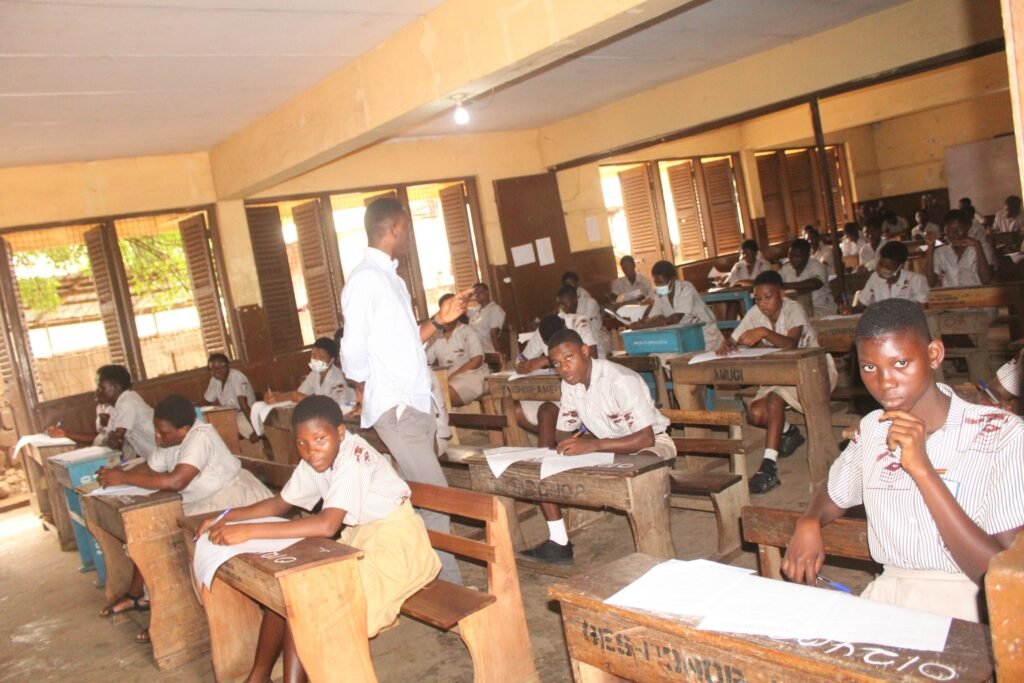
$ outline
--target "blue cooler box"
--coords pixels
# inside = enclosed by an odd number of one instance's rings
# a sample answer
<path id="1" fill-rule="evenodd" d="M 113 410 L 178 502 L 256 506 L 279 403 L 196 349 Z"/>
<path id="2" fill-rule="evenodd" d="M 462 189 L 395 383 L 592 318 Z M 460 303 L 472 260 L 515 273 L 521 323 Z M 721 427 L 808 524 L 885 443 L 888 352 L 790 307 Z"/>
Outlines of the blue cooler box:
<path id="1" fill-rule="evenodd" d="M 88 447 L 50 457 L 49 463 L 57 479 L 63 487 L 82 564 L 78 571 L 84 573 L 95 569 L 97 573 L 96 585 L 102 588 L 105 584 L 105 566 L 101 549 L 87 529 L 79 496 L 75 488 L 95 481 L 95 475 L 100 467 L 120 464 L 121 452 L 104 447 Z"/>
<path id="2" fill-rule="evenodd" d="M 679 353 L 699 351 L 705 350 L 703 332 L 704 322 L 686 325 L 661 327 L 642 330 L 624 331 L 621 336 L 627 355 L 640 356 L 655 353 Z"/>

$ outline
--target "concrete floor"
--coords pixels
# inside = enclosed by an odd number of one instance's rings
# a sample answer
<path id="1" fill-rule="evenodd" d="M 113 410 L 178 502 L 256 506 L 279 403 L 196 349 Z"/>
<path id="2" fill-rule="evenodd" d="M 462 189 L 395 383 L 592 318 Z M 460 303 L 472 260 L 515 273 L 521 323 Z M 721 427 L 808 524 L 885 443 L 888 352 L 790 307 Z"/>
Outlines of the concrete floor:
<path id="1" fill-rule="evenodd" d="M 147 615 L 133 614 L 106 619 L 96 616 L 103 603 L 103 592 L 94 586 L 95 573 L 78 574 L 78 553 L 60 553 L 53 537 L 32 517 L 27 507 L 0 515 L 0 633 L 6 634 L 0 644 L 0 681 L 65 681 L 106 683 L 125 681 L 193 682 L 214 680 L 209 660 L 204 658 L 163 674 L 154 666 L 148 646 L 135 644 L 131 639 L 145 624 Z M 370 646 L 381 683 L 472 682 L 472 666 L 467 652 L 458 637 L 403 618 L 399 627 L 377 637 Z M 537 669 L 545 683 L 572 680 L 557 605 L 547 598 L 547 588 L 559 579 L 520 569 L 520 580 Z M 624 516 L 609 514 L 573 537 L 579 568 L 594 567 L 627 554 L 633 550 L 631 531 Z M 680 559 L 708 557 L 715 550 L 715 527 L 712 515 L 698 512 L 672 511 L 673 538 Z M 801 510 L 808 502 L 806 453 L 801 447 L 794 456 L 780 462 L 781 487 L 754 500 L 754 504 Z M 827 574 L 859 591 L 871 579 L 865 572 L 830 566 Z M 760 462 L 763 432 L 752 430 L 748 459 L 751 473 Z M 542 540 L 546 531 L 538 515 L 524 524 L 528 540 Z M 483 585 L 483 571 L 472 565 L 463 565 L 467 585 Z M 756 567 L 756 553 L 747 551 L 735 559 L 732 564 Z"/>

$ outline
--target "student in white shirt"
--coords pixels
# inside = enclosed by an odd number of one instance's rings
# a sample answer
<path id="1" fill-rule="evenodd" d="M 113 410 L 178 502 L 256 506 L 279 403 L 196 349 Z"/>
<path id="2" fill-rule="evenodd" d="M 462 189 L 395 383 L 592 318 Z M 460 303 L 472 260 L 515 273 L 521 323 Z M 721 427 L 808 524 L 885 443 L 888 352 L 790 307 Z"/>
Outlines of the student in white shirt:
<path id="1" fill-rule="evenodd" d="M 214 353 L 209 355 L 208 366 L 211 375 L 201 405 L 214 405 L 233 408 L 237 411 L 236 418 L 239 435 L 254 441 L 259 439 L 251 424 L 250 417 L 252 405 L 256 403 L 255 393 L 247 377 L 240 371 L 229 366 L 230 361 L 224 353 Z"/>
<path id="2" fill-rule="evenodd" d="M 596 343 L 596 357 L 604 358 L 611 353 L 611 340 L 607 330 L 603 329 L 600 307 L 593 298 L 579 298 L 577 293 L 579 289 L 566 284 L 559 291 L 556 298 L 557 306 L 561 316 L 577 315 L 586 319 L 590 331 Z"/>
<path id="3" fill-rule="evenodd" d="M 774 271 L 766 271 L 756 279 L 754 289 L 755 307 L 749 310 L 732 334 L 718 349 L 718 355 L 727 355 L 736 351 L 738 346 L 751 348 L 762 346 L 790 349 L 817 347 L 817 334 L 802 306 L 784 295 L 782 277 Z M 786 406 L 803 413 L 795 386 L 762 386 L 750 403 L 747 412 L 747 423 L 766 429 L 764 457 L 759 469 L 747 483 L 752 494 L 763 494 L 780 485 L 777 470 L 777 458 L 790 456 L 805 440 L 795 425 L 790 425 L 785 417 Z M 834 388 L 837 378 L 837 373 L 831 357 L 827 355 L 830 388 Z"/>
<path id="4" fill-rule="evenodd" d="M 821 262 L 810 258 L 810 245 L 805 239 L 796 239 L 791 244 L 788 257 L 789 262 L 782 266 L 779 272 L 787 290 L 795 290 L 799 292 L 810 292 L 814 317 L 836 314 L 837 310 L 825 268 Z"/>
<path id="5" fill-rule="evenodd" d="M 997 233 L 1015 233 L 1024 235 L 1024 214 L 1022 214 L 1022 201 L 1021 197 L 1014 195 L 1010 195 L 1006 199 L 1003 207 L 999 210 L 995 216 L 993 224 L 993 231 Z"/>
<path id="6" fill-rule="evenodd" d="M 551 337 L 548 352 L 553 366 L 562 378 L 560 407 L 555 431 L 543 441 L 538 439 L 538 447 L 556 448 L 560 453 L 571 456 L 595 452 L 630 453 L 649 453 L 665 460 L 676 458 L 676 447 L 667 432 L 669 421 L 655 406 L 647 385 L 637 373 L 610 361 L 591 358 L 589 349 L 575 332 L 563 329 Z M 540 545 L 520 553 L 521 557 L 546 563 L 563 564 L 573 562 L 573 547 L 569 540 L 560 507 L 552 503 L 542 503 L 541 508 L 549 528 L 549 539 Z"/>
<path id="7" fill-rule="evenodd" d="M 490 371 L 483 361 L 484 350 L 479 335 L 467 324 L 464 316 L 445 325 L 432 339 L 427 348 L 427 361 L 433 366 L 447 369 L 449 393 L 452 405 L 458 408 L 478 399 L 485 391 L 485 380 Z M 439 301 L 440 306 L 455 295 L 450 293 L 442 296 Z"/>
<path id="8" fill-rule="evenodd" d="M 112 406 L 111 414 L 107 429 L 107 444 L 109 448 L 122 450 L 126 460 L 134 457 L 149 458 L 156 446 L 153 425 L 153 410 L 140 395 L 131 389 L 132 384 L 130 372 L 121 365 L 104 365 L 97 370 L 97 392 L 102 402 Z"/>
<path id="9" fill-rule="evenodd" d="M 948 213 L 945 220 L 945 232 L 949 243 L 935 249 L 933 240 L 928 243 L 926 262 L 931 287 L 961 287 L 978 286 L 990 282 L 993 274 L 979 242 L 967 236 L 969 222 L 962 212 L 954 210 Z"/>
<path id="10" fill-rule="evenodd" d="M 921 274 L 903 269 L 909 253 L 903 242 L 893 241 L 885 244 L 879 251 L 876 270 L 871 274 L 864 288 L 858 293 L 857 302 L 852 311 L 862 311 L 875 302 L 893 298 L 909 299 L 923 305 L 927 303 L 929 288 L 927 277 Z M 846 308 L 843 312 L 848 313 L 852 310 Z"/>
<path id="11" fill-rule="evenodd" d="M 822 244 L 820 233 L 814 226 L 806 225 L 803 231 L 803 238 L 809 243 L 811 250 L 810 257 L 822 263 L 825 267 L 826 274 L 830 278 L 836 271 L 834 265 L 834 251 L 831 245 Z"/>
<path id="12" fill-rule="evenodd" d="M 129 469 L 102 467 L 96 474 L 101 486 L 132 485 L 148 489 L 180 492 L 184 515 L 191 516 L 238 506 L 248 505 L 271 497 L 271 492 L 248 471 L 242 469 L 239 460 L 230 453 L 213 426 L 197 420 L 191 400 L 181 395 L 170 395 L 157 404 L 153 417 L 157 446 L 145 463 Z M 148 609 L 148 602 L 143 597 L 143 578 L 136 565 L 127 593 L 103 609 L 100 616 L 107 616 L 136 609 Z M 136 636 L 137 642 L 149 642 L 148 628 Z"/>
<path id="13" fill-rule="evenodd" d="M 926 235 L 930 233 L 938 237 L 940 232 L 940 227 L 936 224 L 930 221 L 929 212 L 925 209 L 919 209 L 915 214 L 915 219 L 918 223 L 911 229 L 911 237 L 915 240 L 924 240 Z"/>
<path id="14" fill-rule="evenodd" d="M 287 401 L 298 402 L 310 395 L 325 395 L 335 400 L 340 405 L 351 405 L 355 400 L 355 392 L 349 387 L 343 372 L 335 363 L 338 356 L 338 347 L 331 338 L 322 337 L 315 340 L 312 346 L 309 364 L 310 372 L 295 391 L 276 392 L 269 389 L 264 393 L 263 399 L 267 404 Z"/>
<path id="15" fill-rule="evenodd" d="M 372 637 L 396 622 L 402 603 L 436 577 L 441 566 L 423 523 L 410 506 L 411 491 L 382 455 L 359 436 L 347 432 L 338 405 L 322 396 L 310 396 L 298 404 L 293 415 L 293 429 L 300 462 L 280 493 L 264 501 L 233 510 L 213 525 L 209 519 L 200 527 L 200 534 L 208 532 L 211 543 L 231 545 L 258 538 L 334 538 L 340 530 L 340 542 L 363 550 L 357 565 L 365 598 L 368 636 Z M 284 681 L 306 680 L 292 638 L 286 637 L 287 623 L 283 617 L 269 610 L 265 610 L 253 668 L 247 680 L 268 681 L 276 660 L 284 648 Z M 321 511 L 289 521 L 237 524 L 231 522 L 288 515 L 296 506 L 310 512 L 320 503 Z"/>
<path id="16" fill-rule="evenodd" d="M 882 221 L 880 217 L 876 216 L 869 220 L 865 228 L 866 238 L 864 243 L 861 247 L 859 254 L 859 260 L 860 264 L 859 269 L 862 272 L 871 271 L 875 270 L 878 251 L 888 241 L 883 236 Z"/>
<path id="17" fill-rule="evenodd" d="M 964 215 L 969 226 L 966 234 L 967 238 L 972 239 L 977 241 L 981 247 L 983 253 L 990 267 L 995 268 L 997 261 L 997 256 L 993 247 L 989 236 L 984 224 L 981 219 L 981 215 L 973 205 L 970 198 L 964 198 L 960 199 L 959 206 L 960 210 Z"/>
<path id="18" fill-rule="evenodd" d="M 864 243 L 861 238 L 859 225 L 855 222 L 848 222 L 844 224 L 843 231 L 844 235 L 840 246 L 842 255 L 844 259 L 848 257 L 855 256 L 859 258 L 860 250 Z"/>
<path id="19" fill-rule="evenodd" d="M 104 402 L 105 400 L 97 389 L 96 396 L 96 413 L 94 431 L 82 431 L 70 429 L 64 426 L 63 418 L 54 424 L 47 427 L 44 433 L 53 438 L 68 438 L 80 445 L 107 446 L 109 420 L 112 410 L 112 406 Z"/>
<path id="20" fill-rule="evenodd" d="M 885 571 L 863 591 L 862 597 L 978 622 L 980 587 L 992 557 L 1009 546 L 1024 524 L 1024 421 L 1001 409 L 964 403 L 949 387 L 935 382 L 934 375 L 945 355 L 941 339 L 931 339 L 924 312 L 910 300 L 890 299 L 871 306 L 858 321 L 855 336 L 861 376 L 866 388 L 883 407 L 863 417 L 858 431 L 830 470 L 827 487 L 820 489 L 797 525 L 781 568 L 791 580 L 814 584 L 824 560 L 821 528 L 843 515 L 849 507 L 863 504 L 867 513 L 869 549 Z"/>
<path id="21" fill-rule="evenodd" d="M 906 219 L 897 215 L 893 210 L 885 210 L 881 216 L 881 226 L 883 235 L 888 239 L 903 238 L 907 236 L 909 227 Z"/>
<path id="22" fill-rule="evenodd" d="M 620 265 L 623 275 L 612 282 L 610 298 L 612 302 L 642 301 L 651 300 L 655 297 L 654 287 L 650 280 L 643 275 L 637 273 L 635 260 L 631 255 L 625 255 L 620 261 Z"/>
<path id="23" fill-rule="evenodd" d="M 755 278 L 762 272 L 770 268 L 768 262 L 759 255 L 759 248 L 756 240 L 745 240 L 741 246 L 740 257 L 729 273 L 726 280 L 726 286 L 750 286 Z"/>
<path id="24" fill-rule="evenodd" d="M 582 299 L 589 298 L 593 298 L 587 290 L 579 286 L 579 275 L 573 271 L 567 271 L 562 275 L 561 282 L 562 286 L 569 285 L 576 289 L 578 298 Z"/>
<path id="25" fill-rule="evenodd" d="M 581 337 L 592 353 L 596 354 L 596 343 L 590 331 L 589 325 L 582 316 L 558 314 L 546 316 L 540 320 L 538 327 L 527 343 L 517 363 L 516 371 L 522 375 L 549 367 L 550 363 L 547 353 L 548 343 L 554 334 L 564 329 L 572 329 Z M 543 439 L 548 442 L 553 438 L 558 412 L 558 403 L 547 401 L 527 401 L 515 401 L 514 408 L 518 425 L 525 430 L 538 435 L 538 440 Z"/>
<path id="26" fill-rule="evenodd" d="M 447 487 L 447 481 L 435 456 L 437 425 L 431 402 L 431 379 L 423 344 L 447 323 L 461 316 L 472 293 L 471 288 L 448 300 L 434 317 L 420 325 L 415 319 L 407 286 L 396 272 L 398 260 L 408 254 L 412 237 L 411 219 L 400 202 L 392 198 L 380 198 L 368 205 L 364 218 L 368 244 L 363 261 L 352 271 L 342 292 L 342 307 L 345 323 L 342 360 L 346 377 L 356 383 L 362 406 L 361 426 L 375 428 L 407 480 Z M 451 553 L 442 553 L 442 579 L 461 584 L 461 573 Z M 420 511 L 428 528 L 447 533 L 450 529 L 449 516 L 429 511 Z"/>
<path id="27" fill-rule="evenodd" d="M 719 348 L 723 338 L 717 326 L 717 320 L 691 283 L 678 279 L 675 267 L 670 261 L 659 261 L 652 267 L 652 274 L 656 287 L 657 297 L 641 321 L 632 325 L 630 329 L 641 329 L 672 325 L 685 325 L 703 323 L 702 331 L 705 349 L 711 350 Z"/>
<path id="28" fill-rule="evenodd" d="M 505 324 L 506 314 L 503 308 L 491 300 L 488 286 L 483 283 L 476 283 L 473 288 L 473 295 L 479 306 L 473 313 L 473 309 L 468 309 L 470 326 L 480 337 L 485 352 L 492 353 L 496 351 L 501 347 L 500 334 Z"/>

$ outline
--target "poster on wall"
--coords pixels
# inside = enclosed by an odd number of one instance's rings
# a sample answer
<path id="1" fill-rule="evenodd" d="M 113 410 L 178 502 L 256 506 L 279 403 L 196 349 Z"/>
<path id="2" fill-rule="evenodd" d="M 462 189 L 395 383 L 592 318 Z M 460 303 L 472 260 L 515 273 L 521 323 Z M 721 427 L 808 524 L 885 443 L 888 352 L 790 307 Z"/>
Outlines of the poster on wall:
<path id="1" fill-rule="evenodd" d="M 970 197 L 975 208 L 983 215 L 992 215 L 1001 209 L 1008 195 L 1022 195 L 1014 138 L 1013 134 L 996 138 L 945 148 L 945 165 L 950 201 L 954 208 L 959 198 Z"/>
<path id="2" fill-rule="evenodd" d="M 520 267 L 537 262 L 536 261 L 534 250 L 532 242 L 516 246 L 511 248 L 511 253 L 514 267 Z"/>
<path id="3" fill-rule="evenodd" d="M 552 242 L 549 236 L 535 241 L 538 263 L 539 266 L 544 266 L 553 264 L 555 261 Z"/>

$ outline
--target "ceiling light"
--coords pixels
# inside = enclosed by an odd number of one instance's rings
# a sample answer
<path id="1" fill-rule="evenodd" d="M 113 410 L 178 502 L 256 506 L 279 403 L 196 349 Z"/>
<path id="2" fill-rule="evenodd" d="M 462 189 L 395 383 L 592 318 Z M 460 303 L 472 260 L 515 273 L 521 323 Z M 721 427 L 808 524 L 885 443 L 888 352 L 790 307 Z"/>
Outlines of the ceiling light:
<path id="1" fill-rule="evenodd" d="M 462 126 L 469 123 L 470 117 L 468 110 L 464 106 L 464 96 L 461 95 L 457 95 L 453 98 L 456 105 L 453 114 L 454 121 L 457 125 Z"/>

